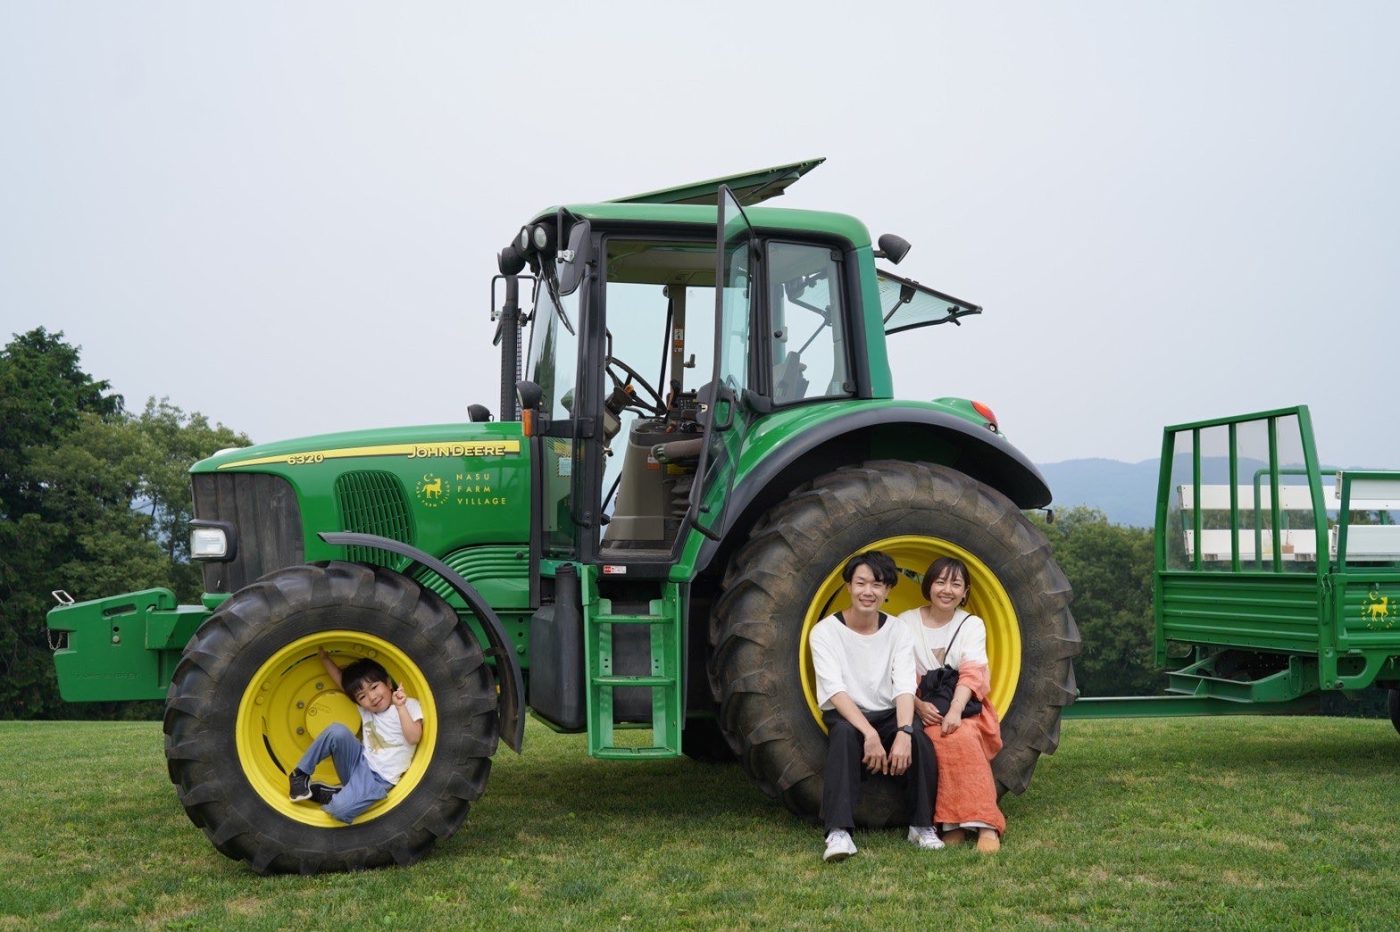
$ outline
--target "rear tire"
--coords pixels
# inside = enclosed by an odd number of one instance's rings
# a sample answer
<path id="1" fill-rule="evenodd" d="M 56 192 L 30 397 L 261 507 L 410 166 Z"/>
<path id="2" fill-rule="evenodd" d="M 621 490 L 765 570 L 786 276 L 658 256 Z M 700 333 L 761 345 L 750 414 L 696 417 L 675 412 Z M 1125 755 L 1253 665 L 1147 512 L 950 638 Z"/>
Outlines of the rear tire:
<path id="1" fill-rule="evenodd" d="M 172 680 L 164 720 L 169 775 L 190 818 L 225 856 L 245 861 L 258 873 L 340 871 L 415 861 L 462 825 L 471 803 L 483 793 L 498 740 L 497 696 L 491 672 L 470 632 L 446 603 L 408 578 L 388 570 L 345 562 L 284 568 L 235 593 L 200 628 L 186 648 Z M 289 802 L 285 777 L 316 733 L 336 719 L 358 729 L 358 712 L 325 674 L 316 654 L 319 646 L 327 648 L 342 666 L 355 656 L 373 657 L 424 707 L 424 731 L 411 766 L 387 796 L 348 826 L 335 821 L 313 804 Z"/>
<path id="2" fill-rule="evenodd" d="M 974 586 L 969 608 L 987 621 L 993 702 L 1001 716 L 1004 747 L 992 764 L 999 794 L 1025 791 L 1040 753 L 1052 753 L 1058 744 L 1060 711 L 1076 697 L 1072 658 L 1080 652 L 1080 637 L 1069 609 L 1071 590 L 1044 537 L 1005 496 L 959 472 L 940 465 L 879 461 L 837 470 L 799 488 L 761 520 L 728 567 L 713 618 L 711 680 L 721 703 L 720 725 L 737 746 L 746 771 L 764 791 L 804 817 L 818 814 L 827 741 L 819 718 L 806 642 L 813 624 L 845 605 L 839 571 L 850 557 L 873 546 L 891 551 L 903 574 L 884 610 L 892 614 L 923 603 L 917 580 L 934 557 L 951 553 L 967 561 Z M 903 790 L 891 780 L 874 777 L 865 783 L 856 817 L 861 825 L 882 826 L 906 821 Z"/>
<path id="3" fill-rule="evenodd" d="M 1400 732 L 1400 689 L 1393 688 L 1389 690 L 1388 701 L 1388 709 L 1390 718 L 1394 727 L 1399 734 Z"/>
<path id="4" fill-rule="evenodd" d="M 736 762 L 737 756 L 715 718 L 691 718 L 686 721 L 682 737 L 682 751 L 688 757 L 699 762 L 720 764 Z"/>

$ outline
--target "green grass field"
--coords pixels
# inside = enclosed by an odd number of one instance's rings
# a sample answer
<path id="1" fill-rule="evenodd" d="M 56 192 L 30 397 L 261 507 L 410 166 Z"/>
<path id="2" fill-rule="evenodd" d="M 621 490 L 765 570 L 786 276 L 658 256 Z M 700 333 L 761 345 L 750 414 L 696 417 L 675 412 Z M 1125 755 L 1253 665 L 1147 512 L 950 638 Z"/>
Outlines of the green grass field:
<path id="1" fill-rule="evenodd" d="M 794 818 L 751 787 L 738 767 L 672 761 L 629 764 L 589 760 L 580 736 L 559 736 L 532 722 L 523 757 L 502 749 L 485 795 L 458 834 L 413 868 L 313 877 L 260 877 L 219 855 L 185 816 L 166 777 L 158 724 L 0 722 L 0 927 L 223 927 L 329 929 L 449 927 L 811 927 L 956 928 L 1022 925 L 1261 928 L 1283 925 L 1389 929 L 1400 927 L 1400 738 L 1386 721 L 1297 718 L 1235 718 L 1065 723 L 1060 753 L 1042 760 L 1028 794 L 1003 800 L 1010 827 L 1002 853 L 990 858 L 971 851 L 919 852 L 894 831 L 857 833 L 860 855 L 838 866 L 821 863 L 819 830 Z"/>

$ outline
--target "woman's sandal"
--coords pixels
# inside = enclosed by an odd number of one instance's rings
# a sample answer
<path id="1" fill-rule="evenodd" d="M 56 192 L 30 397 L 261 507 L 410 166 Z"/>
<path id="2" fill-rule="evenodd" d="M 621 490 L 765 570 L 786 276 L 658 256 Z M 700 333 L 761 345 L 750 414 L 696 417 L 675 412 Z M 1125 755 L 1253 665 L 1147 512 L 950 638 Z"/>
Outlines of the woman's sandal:
<path id="1" fill-rule="evenodd" d="M 979 853 L 989 854 L 999 851 L 1000 847 L 1000 842 L 998 834 L 993 830 L 987 830 L 985 831 L 980 831 L 977 840 L 977 849 Z"/>

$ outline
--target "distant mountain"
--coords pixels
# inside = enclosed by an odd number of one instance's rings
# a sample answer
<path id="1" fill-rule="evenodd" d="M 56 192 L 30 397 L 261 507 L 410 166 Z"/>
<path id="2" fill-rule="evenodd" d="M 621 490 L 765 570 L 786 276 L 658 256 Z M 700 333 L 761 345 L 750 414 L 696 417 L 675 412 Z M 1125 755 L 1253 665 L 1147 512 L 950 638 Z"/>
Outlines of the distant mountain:
<path id="1" fill-rule="evenodd" d="M 1134 463 L 1098 458 L 1089 458 L 1037 465 L 1051 487 L 1054 509 L 1067 509 L 1080 504 L 1102 510 L 1112 523 L 1149 528 L 1154 526 L 1159 465 L 1157 458 Z M 1229 484 L 1229 460 L 1223 457 L 1202 457 L 1202 482 Z M 1266 462 L 1241 456 L 1236 467 L 1241 485 L 1248 485 L 1255 472 L 1266 467 Z M 1189 455 L 1177 456 L 1176 470 L 1183 483 L 1190 483 L 1191 469 Z"/>
<path id="2" fill-rule="evenodd" d="M 1111 459 L 1089 458 L 1038 465 L 1053 493 L 1053 509 L 1062 510 L 1082 504 L 1103 511 L 1112 523 L 1149 528 L 1154 524 L 1159 461 L 1155 458 L 1136 463 L 1127 463 Z"/>

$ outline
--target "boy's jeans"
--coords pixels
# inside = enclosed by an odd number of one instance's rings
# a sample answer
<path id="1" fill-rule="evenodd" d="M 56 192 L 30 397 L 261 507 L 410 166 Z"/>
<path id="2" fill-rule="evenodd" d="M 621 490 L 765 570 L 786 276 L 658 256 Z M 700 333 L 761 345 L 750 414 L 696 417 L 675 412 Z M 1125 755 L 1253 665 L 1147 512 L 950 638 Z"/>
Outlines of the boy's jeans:
<path id="1" fill-rule="evenodd" d="M 336 819 L 347 824 L 379 800 L 384 798 L 393 785 L 375 772 L 364 758 L 361 744 L 352 732 L 342 724 L 334 723 L 322 731 L 315 739 L 297 764 L 297 769 L 310 774 L 325 757 L 331 757 L 343 786 L 322 809 Z"/>

